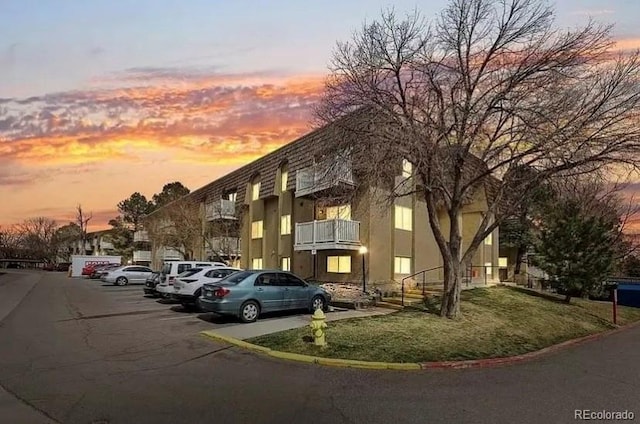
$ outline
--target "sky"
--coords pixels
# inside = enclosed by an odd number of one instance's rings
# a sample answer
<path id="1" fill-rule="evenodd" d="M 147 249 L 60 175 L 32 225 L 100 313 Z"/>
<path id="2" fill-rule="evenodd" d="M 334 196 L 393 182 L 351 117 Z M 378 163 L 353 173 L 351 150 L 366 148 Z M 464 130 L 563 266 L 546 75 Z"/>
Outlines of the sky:
<path id="1" fill-rule="evenodd" d="M 90 230 L 108 229 L 107 221 L 117 215 L 117 203 L 137 191 L 150 198 L 166 183 L 178 180 L 193 190 L 301 136 L 312 129 L 312 107 L 321 94 L 332 50 L 338 40 L 347 41 L 365 20 L 377 19 L 382 9 L 393 5 L 399 13 L 417 9 L 427 18 L 434 16 L 446 5 L 446 0 L 395 1 L 351 0 L 313 2 L 286 0 L 180 0 L 0 0 L 0 225 L 10 225 L 29 217 L 46 216 L 65 223 L 72 219 L 77 205 L 93 213 Z M 555 3 L 559 27 L 573 27 L 586 23 L 589 18 L 615 25 L 615 35 L 622 49 L 640 48 L 640 30 L 637 26 L 640 4 L 637 0 L 559 0 Z"/>

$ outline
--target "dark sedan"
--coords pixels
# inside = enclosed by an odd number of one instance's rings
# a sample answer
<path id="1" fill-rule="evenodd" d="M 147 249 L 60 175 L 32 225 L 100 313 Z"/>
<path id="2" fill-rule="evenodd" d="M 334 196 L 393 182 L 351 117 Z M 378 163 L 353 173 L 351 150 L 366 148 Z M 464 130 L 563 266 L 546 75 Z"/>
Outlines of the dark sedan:
<path id="1" fill-rule="evenodd" d="M 160 294 L 156 290 L 156 285 L 160 282 L 161 274 L 160 272 L 154 271 L 146 280 L 143 290 L 145 295 L 151 295 L 156 296 Z"/>
<path id="2" fill-rule="evenodd" d="M 321 288 L 307 283 L 303 280 L 291 273 L 277 270 L 250 270 L 238 272 L 216 283 L 203 285 L 202 293 L 199 302 L 201 308 L 205 311 L 214 312 L 219 314 L 236 316 L 244 322 L 254 322 L 261 313 L 287 310 L 306 309 L 312 312 L 318 309 L 326 309 L 331 299 L 330 294 Z"/>

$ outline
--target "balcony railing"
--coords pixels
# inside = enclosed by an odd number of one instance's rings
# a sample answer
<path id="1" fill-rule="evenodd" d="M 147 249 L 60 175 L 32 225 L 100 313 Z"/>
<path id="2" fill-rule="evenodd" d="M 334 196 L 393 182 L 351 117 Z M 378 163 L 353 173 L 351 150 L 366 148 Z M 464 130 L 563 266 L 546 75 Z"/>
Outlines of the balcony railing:
<path id="1" fill-rule="evenodd" d="M 359 230 L 360 222 L 340 219 L 332 219 L 330 220 L 324 220 L 300 223 L 296 223 L 295 228 L 295 239 L 294 250 L 338 249 L 358 250 L 361 244 Z"/>
<path id="2" fill-rule="evenodd" d="M 238 256 L 241 250 L 240 245 L 241 240 L 236 237 L 212 237 L 206 245 L 206 250 L 209 252 L 214 252 L 222 256 Z"/>
<path id="3" fill-rule="evenodd" d="M 354 185 L 352 168 L 349 162 L 341 160 L 336 162 L 323 162 L 310 167 L 301 169 L 296 171 L 296 197 L 304 196 L 336 186 L 340 184 Z"/>
<path id="4" fill-rule="evenodd" d="M 237 219 L 236 214 L 236 205 L 235 201 L 230 200 L 226 199 L 220 199 L 220 200 L 208 203 L 205 207 L 205 213 L 207 221 L 213 221 L 219 219 Z"/>
<path id="5" fill-rule="evenodd" d="M 139 250 L 141 251 L 134 251 L 133 254 L 133 261 L 136 262 L 151 262 L 151 251 L 146 251 Z"/>
<path id="6" fill-rule="evenodd" d="M 149 237 L 148 232 L 143 230 L 139 230 L 139 231 L 134 232 L 134 242 L 149 242 Z"/>
<path id="7" fill-rule="evenodd" d="M 103 249 L 114 249 L 114 247 L 113 243 L 105 241 L 103 241 L 98 245 L 99 249 L 105 250 Z"/>
<path id="8" fill-rule="evenodd" d="M 182 260 L 183 258 L 182 254 L 176 250 L 171 248 L 165 248 L 167 247 L 160 249 L 159 255 L 162 260 Z"/>

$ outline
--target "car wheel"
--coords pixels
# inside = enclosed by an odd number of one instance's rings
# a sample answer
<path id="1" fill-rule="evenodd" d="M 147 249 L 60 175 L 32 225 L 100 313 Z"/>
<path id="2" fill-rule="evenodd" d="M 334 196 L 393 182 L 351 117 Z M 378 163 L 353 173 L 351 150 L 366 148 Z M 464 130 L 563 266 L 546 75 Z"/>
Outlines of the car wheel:
<path id="1" fill-rule="evenodd" d="M 324 311 L 326 308 L 326 303 L 325 299 L 321 296 L 318 295 L 313 298 L 311 302 L 311 313 L 315 313 L 315 310 L 320 309 Z"/>
<path id="2" fill-rule="evenodd" d="M 240 312 L 240 318 L 243 322 L 248 323 L 256 321 L 258 317 L 260 312 L 260 308 L 258 304 L 254 301 L 248 301 L 241 305 Z"/>
<path id="3" fill-rule="evenodd" d="M 128 282 L 127 278 L 123 277 L 118 277 L 116 280 L 116 285 L 121 286 L 127 285 L 128 283 Z"/>

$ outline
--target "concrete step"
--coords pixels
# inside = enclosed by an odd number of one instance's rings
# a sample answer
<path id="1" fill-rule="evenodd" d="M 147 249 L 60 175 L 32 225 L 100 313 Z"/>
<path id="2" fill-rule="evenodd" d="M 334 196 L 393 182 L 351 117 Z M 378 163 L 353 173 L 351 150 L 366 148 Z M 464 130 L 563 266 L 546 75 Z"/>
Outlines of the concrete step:
<path id="1" fill-rule="evenodd" d="M 403 309 L 402 305 L 393 303 L 391 303 L 384 301 L 378 301 L 375 306 L 378 307 L 389 309 L 397 310 L 401 310 Z"/>
<path id="2" fill-rule="evenodd" d="M 406 306 L 417 305 L 421 305 L 424 301 L 421 299 L 409 298 L 405 297 L 404 301 L 404 305 Z M 402 306 L 402 298 L 400 297 L 394 297 L 390 298 L 383 298 L 383 302 L 385 302 L 397 305 Z"/>

